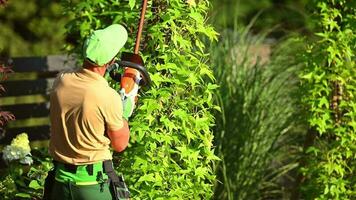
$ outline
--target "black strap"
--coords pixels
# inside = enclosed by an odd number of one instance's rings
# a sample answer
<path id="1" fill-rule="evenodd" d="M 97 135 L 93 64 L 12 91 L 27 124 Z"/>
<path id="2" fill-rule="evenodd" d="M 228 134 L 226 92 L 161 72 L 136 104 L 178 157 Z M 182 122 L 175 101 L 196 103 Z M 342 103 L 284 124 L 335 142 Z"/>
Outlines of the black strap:
<path id="1" fill-rule="evenodd" d="M 55 168 L 54 168 L 49 171 L 47 176 L 45 180 L 44 187 L 44 191 L 43 198 L 41 199 L 45 200 L 49 200 L 51 199 L 51 195 L 53 188 L 55 180 Z"/>
<path id="2" fill-rule="evenodd" d="M 111 181 L 115 183 L 120 181 L 119 177 L 117 176 L 115 171 L 113 167 L 113 164 L 111 160 L 107 160 L 103 161 L 104 174 L 105 173 L 106 173 Z"/>
<path id="3" fill-rule="evenodd" d="M 107 160 L 103 161 L 104 174 L 105 173 L 112 172 L 114 171 L 113 164 L 111 160 Z"/>
<path id="4" fill-rule="evenodd" d="M 93 174 L 93 164 L 90 164 L 86 166 L 86 169 L 89 175 L 92 176 Z"/>
<path id="5" fill-rule="evenodd" d="M 130 197 L 130 193 L 125 183 L 122 175 L 118 176 L 115 171 L 113 167 L 113 164 L 111 160 L 107 160 L 103 162 L 104 173 L 106 173 L 109 178 L 110 182 L 110 189 L 113 199 L 113 200 L 124 199 L 129 199 Z"/>
<path id="6" fill-rule="evenodd" d="M 64 169 L 68 172 L 74 173 L 75 174 L 77 170 L 77 166 L 76 165 L 68 164 L 64 164 Z"/>

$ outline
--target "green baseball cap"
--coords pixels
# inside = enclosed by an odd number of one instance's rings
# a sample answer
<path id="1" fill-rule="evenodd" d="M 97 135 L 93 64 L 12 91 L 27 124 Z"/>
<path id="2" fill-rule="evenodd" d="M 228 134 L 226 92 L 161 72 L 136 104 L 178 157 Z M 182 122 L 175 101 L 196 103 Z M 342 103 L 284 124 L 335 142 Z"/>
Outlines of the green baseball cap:
<path id="1" fill-rule="evenodd" d="M 83 48 L 83 54 L 85 58 L 87 58 L 98 65 L 102 66 L 110 61 L 118 54 L 119 50 L 123 47 L 127 40 L 128 35 L 126 29 L 121 25 L 117 24 L 113 24 L 103 29 L 96 30 L 85 40 Z"/>

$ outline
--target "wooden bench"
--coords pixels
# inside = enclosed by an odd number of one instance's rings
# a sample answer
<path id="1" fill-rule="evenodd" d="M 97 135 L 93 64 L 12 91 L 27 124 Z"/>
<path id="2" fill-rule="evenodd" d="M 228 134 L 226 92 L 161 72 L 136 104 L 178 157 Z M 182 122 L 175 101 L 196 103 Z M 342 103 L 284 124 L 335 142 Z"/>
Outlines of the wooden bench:
<path id="1" fill-rule="evenodd" d="M 31 146 L 47 146 L 50 131 L 49 108 L 49 91 L 52 86 L 55 77 L 60 71 L 72 69 L 76 66 L 74 59 L 67 56 L 59 55 L 52 55 L 54 56 L 38 57 L 29 57 L 13 58 L 12 70 L 15 72 L 10 74 L 8 79 L 1 83 L 7 91 L 0 98 L 0 106 L 2 110 L 11 112 L 15 115 L 16 120 L 8 123 L 5 129 L 5 133 L 0 136 L 0 149 L 2 149 L 4 145 L 9 144 L 16 135 L 24 132 L 27 133 L 31 142 Z"/>

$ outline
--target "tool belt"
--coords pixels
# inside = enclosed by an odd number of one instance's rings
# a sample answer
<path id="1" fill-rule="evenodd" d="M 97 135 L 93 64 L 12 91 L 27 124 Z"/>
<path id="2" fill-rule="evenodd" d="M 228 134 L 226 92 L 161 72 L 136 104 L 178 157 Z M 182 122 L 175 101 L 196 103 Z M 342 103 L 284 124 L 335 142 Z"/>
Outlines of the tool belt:
<path id="1" fill-rule="evenodd" d="M 130 193 L 126 185 L 124 180 L 123 175 L 117 175 L 113 167 L 113 164 L 111 160 L 105 160 L 107 161 L 103 161 L 102 166 L 103 172 L 108 176 L 108 180 L 107 180 L 109 184 L 110 190 L 113 200 L 124 200 L 129 199 L 130 195 Z M 70 164 L 60 163 L 56 161 L 54 161 L 54 167 L 50 172 L 49 170 L 48 175 L 45 181 L 44 189 L 44 193 L 43 200 L 49 200 L 54 183 L 56 179 L 56 169 L 57 171 L 60 165 L 61 169 L 74 174 L 76 173 L 79 166 Z M 81 165 L 80 167 L 86 166 L 85 167 L 86 170 L 89 175 L 94 175 L 93 170 L 93 164 L 90 164 L 86 165 Z M 80 183 L 76 185 L 86 185 L 84 184 Z"/>

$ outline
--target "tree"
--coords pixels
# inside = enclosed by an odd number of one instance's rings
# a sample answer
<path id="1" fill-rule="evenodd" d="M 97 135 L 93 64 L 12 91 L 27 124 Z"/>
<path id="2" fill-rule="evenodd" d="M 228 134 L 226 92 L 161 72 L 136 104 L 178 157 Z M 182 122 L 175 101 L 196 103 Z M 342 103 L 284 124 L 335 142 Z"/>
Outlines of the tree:
<path id="1" fill-rule="evenodd" d="M 212 149 L 213 136 L 211 128 L 214 124 L 214 118 L 210 111 L 217 108 L 212 102 L 213 91 L 218 87 L 213 83 L 214 79 L 211 69 L 206 64 L 208 58 L 201 38 L 206 37 L 209 41 L 216 39 L 216 33 L 212 27 L 206 24 L 206 16 L 209 5 L 208 0 L 190 1 L 172 0 L 168 1 L 154 0 L 149 2 L 144 37 L 142 43 L 142 54 L 154 84 L 152 88 L 141 96 L 134 116 L 130 119 L 131 133 L 130 146 L 122 157 L 118 170 L 124 173 L 130 189 L 135 199 L 209 199 L 212 195 L 212 189 L 214 177 L 212 166 L 213 162 L 216 158 Z M 140 1 L 117 1 L 113 0 L 105 1 L 91 1 L 87 0 L 78 2 L 64 1 L 67 13 L 75 17 L 67 26 L 69 35 L 72 40 L 68 47 L 72 48 L 74 52 L 80 52 L 81 42 L 92 30 L 104 27 L 112 23 L 123 23 L 128 29 L 130 38 L 126 46 L 128 50 L 132 50 L 139 17 Z"/>

